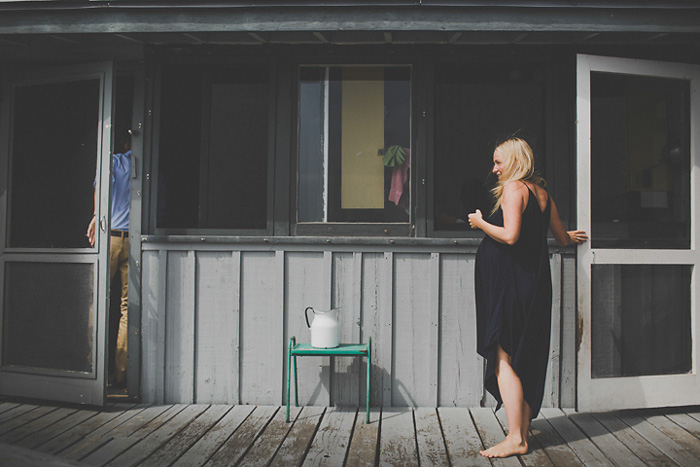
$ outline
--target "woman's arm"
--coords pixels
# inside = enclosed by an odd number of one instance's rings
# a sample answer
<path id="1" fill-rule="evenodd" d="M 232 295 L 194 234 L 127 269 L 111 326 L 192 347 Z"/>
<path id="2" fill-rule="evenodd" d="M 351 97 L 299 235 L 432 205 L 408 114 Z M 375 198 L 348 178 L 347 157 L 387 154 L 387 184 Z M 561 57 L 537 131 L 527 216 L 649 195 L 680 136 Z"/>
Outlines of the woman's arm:
<path id="1" fill-rule="evenodd" d="M 560 245 L 565 246 L 573 242 L 579 244 L 585 242 L 588 238 L 585 231 L 578 230 L 574 231 L 566 231 L 563 226 L 554 200 L 550 197 L 551 206 L 550 221 L 550 229 L 553 234 L 555 239 Z"/>
<path id="2" fill-rule="evenodd" d="M 521 183 L 510 182 L 505 185 L 501 204 L 501 208 L 503 212 L 504 222 L 503 227 L 499 227 L 489 223 L 485 220 L 479 210 L 469 215 L 469 223 L 472 228 L 478 228 L 484 231 L 488 235 L 498 242 L 510 245 L 514 245 L 519 240 L 522 218 L 522 214 L 525 204 L 525 193 L 527 193 L 527 187 Z"/>

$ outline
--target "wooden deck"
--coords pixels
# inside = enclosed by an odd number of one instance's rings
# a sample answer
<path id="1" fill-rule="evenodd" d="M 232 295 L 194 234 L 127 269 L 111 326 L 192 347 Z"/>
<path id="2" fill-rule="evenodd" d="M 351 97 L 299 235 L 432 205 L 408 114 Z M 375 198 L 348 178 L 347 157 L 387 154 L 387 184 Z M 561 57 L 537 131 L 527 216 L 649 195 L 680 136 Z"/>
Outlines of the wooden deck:
<path id="1" fill-rule="evenodd" d="M 372 423 L 364 424 L 364 410 L 341 408 L 302 407 L 292 409 L 290 424 L 285 422 L 285 407 L 269 406 L 181 405 L 146 406 L 122 403 L 112 404 L 102 409 L 0 400 L 0 466 L 74 465 L 147 466 L 295 465 L 354 466 L 358 465 L 535 466 L 615 465 L 620 466 L 665 465 L 700 466 L 700 408 L 579 414 L 568 410 L 544 409 L 540 417 L 533 422 L 530 453 L 520 457 L 490 461 L 477 454 L 484 444 L 490 445 L 503 438 L 504 414 L 488 408 L 443 408 L 389 409 L 372 411 Z"/>

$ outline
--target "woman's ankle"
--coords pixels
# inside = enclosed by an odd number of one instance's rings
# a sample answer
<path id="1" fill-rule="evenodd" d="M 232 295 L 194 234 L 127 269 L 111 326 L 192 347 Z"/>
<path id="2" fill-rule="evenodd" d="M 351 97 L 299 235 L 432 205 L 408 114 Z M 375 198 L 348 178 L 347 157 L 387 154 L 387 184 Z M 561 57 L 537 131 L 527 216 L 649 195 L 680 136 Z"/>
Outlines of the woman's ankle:
<path id="1" fill-rule="evenodd" d="M 527 446 L 527 439 L 522 437 L 520 433 L 515 432 L 513 433 L 509 433 L 506 437 L 510 442 L 511 444 L 521 446 Z"/>

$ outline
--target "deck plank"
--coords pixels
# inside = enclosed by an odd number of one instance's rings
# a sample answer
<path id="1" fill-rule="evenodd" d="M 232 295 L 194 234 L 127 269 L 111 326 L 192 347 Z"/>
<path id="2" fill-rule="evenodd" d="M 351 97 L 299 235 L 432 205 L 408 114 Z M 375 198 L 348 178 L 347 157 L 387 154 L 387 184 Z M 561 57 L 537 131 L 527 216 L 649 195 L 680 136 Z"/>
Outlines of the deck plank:
<path id="1" fill-rule="evenodd" d="M 97 430 L 104 425 L 117 417 L 122 416 L 126 419 L 144 408 L 136 409 L 135 403 L 116 407 L 110 407 L 106 409 L 108 411 L 96 410 L 94 415 L 88 418 L 68 429 L 59 435 L 37 446 L 35 449 L 45 453 L 54 454 L 69 447 L 87 435 L 93 434 Z M 81 413 L 86 412 L 90 411 L 81 411 Z"/>
<path id="2" fill-rule="evenodd" d="M 698 464 L 700 464 L 700 443 L 697 437 L 687 431 L 663 415 L 655 414 L 645 415 L 644 418 L 656 428 L 689 452 L 698 460 Z"/>
<path id="3" fill-rule="evenodd" d="M 486 448 L 493 446 L 501 442 L 505 437 L 505 433 L 492 408 L 475 408 L 470 410 L 475 426 Z M 512 466 L 517 467 L 521 465 L 517 457 L 510 457 L 500 459 L 496 458 L 490 460 L 493 466 L 511 467 Z"/>
<path id="4" fill-rule="evenodd" d="M 623 465 L 700 466 L 700 421 L 689 412 L 662 409 L 593 413 L 576 413 L 570 410 L 542 409 L 542 415 L 532 422 L 530 452 L 523 456 L 489 460 L 477 454 L 483 447 L 482 438 L 487 445 L 501 441 L 507 424 L 504 413 L 485 408 L 468 409 L 458 408 L 397 408 L 371 411 L 371 424 L 365 424 L 364 412 L 358 413 L 356 408 L 345 409 L 316 407 L 292 408 L 292 423 L 285 423 L 284 407 L 221 406 L 141 406 L 121 404 L 103 409 L 79 409 L 74 406 L 15 404 L 9 407 L 0 403 L 6 410 L 0 412 L 13 427 L 0 436 L 12 441 L 1 446 L 0 464 L 26 466 L 87 464 L 128 466 L 138 464 L 144 466 L 168 465 L 187 466 L 242 464 L 247 466 L 268 465 L 405 465 L 498 466 L 507 465 L 542 466 Z"/>
<path id="5" fill-rule="evenodd" d="M 527 467 L 554 467 L 554 465 L 538 441 L 532 434 L 532 430 L 530 430 L 528 441 L 528 453 L 519 456 L 522 463 Z M 496 414 L 504 432 L 508 434 L 508 426 L 507 417 L 504 410 L 499 410 Z"/>
<path id="6" fill-rule="evenodd" d="M 350 466 L 365 467 L 374 466 L 378 455 L 379 425 L 379 421 L 381 418 L 381 409 L 370 409 L 370 423 L 366 423 L 366 417 L 362 415 L 362 411 L 356 418 L 354 427 L 346 461 L 346 465 Z"/>
<path id="7" fill-rule="evenodd" d="M 79 460 L 91 452 L 110 438 L 107 435 L 123 425 L 135 426 L 134 430 L 146 423 L 149 419 L 148 416 L 152 418 L 158 415 L 167 409 L 167 407 L 142 407 L 144 406 L 118 413 L 116 416 L 100 414 L 98 420 L 90 420 L 96 422 L 105 421 L 94 429 L 86 431 L 82 429 L 72 434 L 70 439 L 72 443 L 68 445 L 51 447 L 51 450 L 45 451 L 51 453 L 58 453 L 61 457 L 73 460 Z M 89 429 L 92 425 L 88 424 Z M 146 413 L 150 415 L 143 415 Z"/>
<path id="8" fill-rule="evenodd" d="M 616 465 L 627 466 L 644 467 L 645 463 L 641 460 L 604 426 L 589 413 L 572 413 L 567 415 L 611 461 Z"/>
<path id="9" fill-rule="evenodd" d="M 0 442 L 3 442 L 11 436 L 10 433 L 15 430 L 24 425 L 42 417 L 54 411 L 58 407 L 50 406 L 37 406 L 36 408 L 18 415 L 1 424 L 0 425 Z"/>
<path id="10" fill-rule="evenodd" d="M 614 465 L 610 461 L 565 414 L 560 409 L 544 408 L 540 412 L 544 417 L 582 461 L 586 465 L 610 466 Z"/>
<path id="11" fill-rule="evenodd" d="M 676 414 L 668 414 L 667 417 L 674 422 L 683 428 L 688 432 L 700 440 L 700 422 L 686 413 L 678 413 Z"/>
<path id="12" fill-rule="evenodd" d="M 300 465 L 305 457 L 317 428 L 324 414 L 326 409 L 322 407 L 304 407 L 294 422 L 286 437 L 272 461 L 270 466 L 279 466 Z"/>
<path id="13" fill-rule="evenodd" d="M 637 413 L 623 411 L 615 413 L 618 417 L 675 462 L 682 466 L 698 466 L 698 460 L 682 447 Z"/>
<path id="14" fill-rule="evenodd" d="M 698 421 L 700 421 L 700 411 L 694 411 L 690 412 L 687 412 L 687 414 Z"/>
<path id="15" fill-rule="evenodd" d="M 0 441 L 9 444 L 17 445 L 22 440 L 32 435 L 32 434 L 42 430 L 52 425 L 77 411 L 76 409 L 72 408 L 59 407 L 43 416 L 35 419 L 1 436 L 0 437 Z"/>
<path id="16" fill-rule="evenodd" d="M 545 451 L 552 463 L 558 467 L 576 467 L 585 465 L 546 419 L 541 415 L 532 420 L 530 430 L 533 438 L 538 442 L 540 447 Z"/>
<path id="17" fill-rule="evenodd" d="M 452 466 L 456 467 L 471 466 L 481 466 L 486 467 L 491 465 L 490 461 L 479 454 L 479 450 L 483 450 L 483 445 L 475 427 L 468 409 L 464 408 L 450 407 L 439 408 L 438 412 L 441 423 L 443 434 L 449 457 Z"/>
<path id="18" fill-rule="evenodd" d="M 415 435 L 415 431 L 413 417 L 413 410 L 404 408 L 387 408 L 382 411 L 380 441 L 379 466 L 414 465 L 418 465 L 419 461 Z"/>
<path id="19" fill-rule="evenodd" d="M 106 465 L 114 467 L 128 467 L 136 465 L 141 462 L 182 431 L 194 420 L 208 408 L 208 405 L 196 405 L 187 405 L 184 409 L 143 437 L 136 433 L 128 438 L 138 438 L 128 450 L 112 460 Z"/>
<path id="20" fill-rule="evenodd" d="M 0 403 L 0 414 L 1 414 L 7 411 L 15 408 L 21 405 L 19 404 L 21 403 L 11 402 L 4 402 Z"/>
<path id="21" fill-rule="evenodd" d="M 37 452 L 29 449 L 17 446 L 0 443 L 0 453 L 2 453 L 0 460 L 0 464 L 4 467 L 43 467 L 47 466 L 56 467 L 77 467 L 82 465 L 75 462 L 66 460 L 44 453 Z"/>
<path id="22" fill-rule="evenodd" d="M 231 406 L 221 405 L 214 405 L 209 407 L 188 424 L 184 429 L 169 439 L 159 448 L 143 461 L 140 465 L 147 466 L 157 466 L 170 465 L 174 462 L 197 441 L 231 410 Z"/>
<path id="23" fill-rule="evenodd" d="M 292 423 L 286 423 L 286 410 L 279 409 L 274 417 L 267 426 L 263 432 L 255 441 L 243 459 L 242 464 L 246 466 L 266 466 L 272 459 L 287 435 L 292 426 L 293 421 L 295 421 L 301 411 L 300 407 L 290 407 L 290 420 Z"/>
<path id="24" fill-rule="evenodd" d="M 327 409 L 312 442 L 311 446 L 303 462 L 303 466 L 308 467 L 328 465 L 343 465 L 346 458 L 351 441 L 352 430 L 354 425 L 357 414 L 357 409 L 344 407 L 333 407 Z"/>
<path id="25" fill-rule="evenodd" d="M 85 409 L 76 411 L 53 424 L 43 429 L 34 432 L 16 444 L 21 447 L 30 449 L 34 449 L 50 440 L 59 436 L 76 426 L 86 422 L 89 418 L 93 417 L 99 413 L 98 411 Z"/>
<path id="26" fill-rule="evenodd" d="M 11 409 L 6 411 L 0 414 L 0 434 L 6 432 L 2 428 L 11 420 L 26 413 L 30 412 L 40 407 L 39 405 L 29 404 L 23 404 Z"/>
<path id="27" fill-rule="evenodd" d="M 661 451 L 651 444 L 639 434 L 616 416 L 610 413 L 594 413 L 593 416 L 609 431 L 647 464 L 662 466 L 671 465 L 677 465 L 673 461 L 661 452 Z"/>
<path id="28" fill-rule="evenodd" d="M 271 420 L 280 407 L 272 406 L 258 406 L 226 441 L 207 463 L 208 466 L 232 465 L 238 462 L 242 458 Z"/>
<path id="29" fill-rule="evenodd" d="M 186 408 L 186 405 L 174 405 L 172 406 L 165 406 L 166 410 L 162 411 L 158 416 L 144 423 L 139 418 L 143 415 L 149 414 L 148 409 L 138 416 L 134 417 L 126 423 L 121 425 L 101 439 L 99 443 L 92 452 L 79 461 L 94 465 L 105 465 L 140 441 Z"/>
<path id="30" fill-rule="evenodd" d="M 448 466 L 450 465 L 447 453 L 445 441 L 436 409 L 432 408 L 416 408 L 414 411 L 414 418 L 419 457 L 421 465 L 439 465 Z"/>
<path id="31" fill-rule="evenodd" d="M 235 406 L 201 438 L 182 455 L 173 465 L 175 467 L 196 467 L 205 464 L 209 459 L 221 446 L 239 427 L 255 409 L 255 406 L 241 405 Z"/>

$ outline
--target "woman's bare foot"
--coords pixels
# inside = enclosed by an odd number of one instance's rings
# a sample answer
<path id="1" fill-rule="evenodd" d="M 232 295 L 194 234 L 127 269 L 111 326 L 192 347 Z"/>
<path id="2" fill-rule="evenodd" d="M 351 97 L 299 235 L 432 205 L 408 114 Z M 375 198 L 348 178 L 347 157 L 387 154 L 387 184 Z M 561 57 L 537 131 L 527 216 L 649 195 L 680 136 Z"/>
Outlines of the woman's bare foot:
<path id="1" fill-rule="evenodd" d="M 479 452 L 482 456 L 490 458 L 499 458 L 508 457 L 514 455 L 526 454 L 528 451 L 528 447 L 527 442 L 523 441 L 519 442 L 506 436 L 506 439 L 500 443 L 486 450 Z"/>

